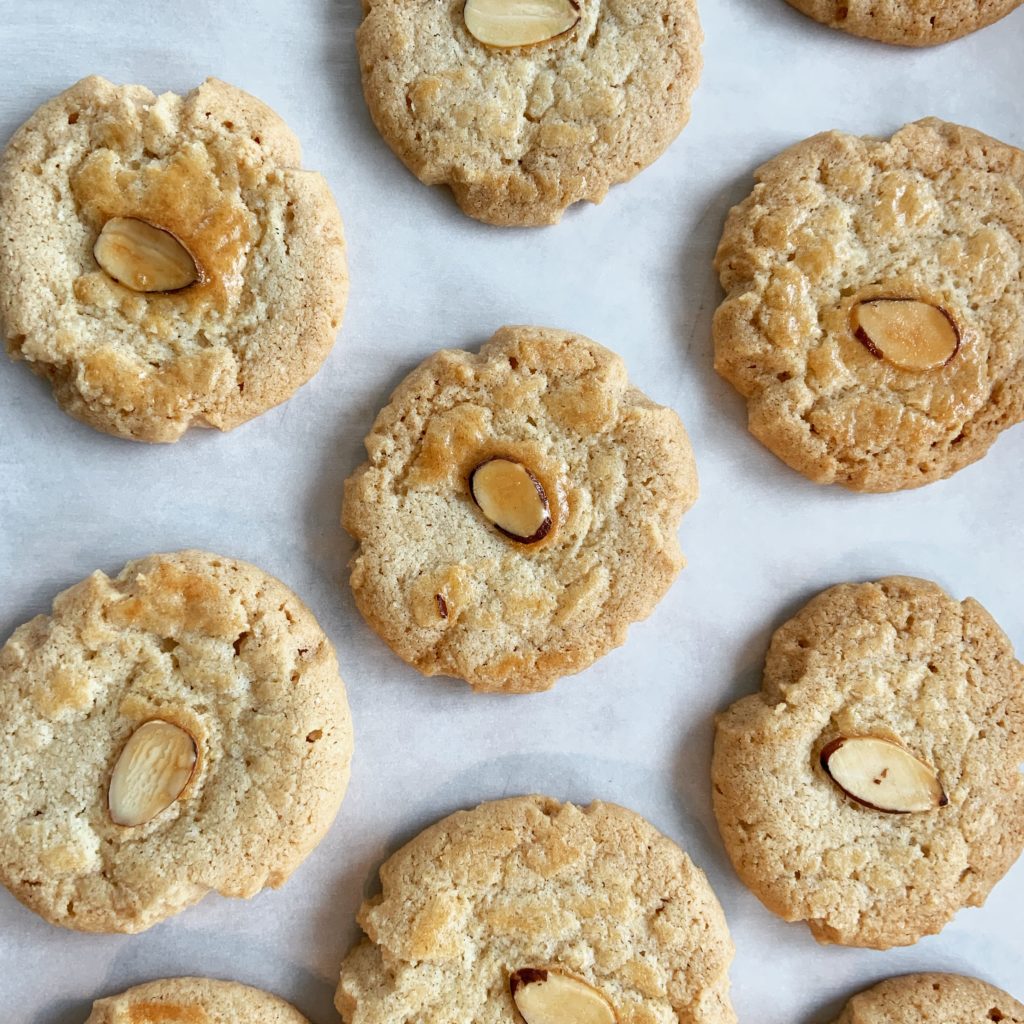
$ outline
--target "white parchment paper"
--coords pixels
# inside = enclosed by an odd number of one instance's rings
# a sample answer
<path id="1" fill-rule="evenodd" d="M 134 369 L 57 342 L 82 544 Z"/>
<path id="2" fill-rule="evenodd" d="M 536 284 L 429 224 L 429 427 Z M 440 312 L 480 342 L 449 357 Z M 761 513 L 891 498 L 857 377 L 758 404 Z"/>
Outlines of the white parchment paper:
<path id="1" fill-rule="evenodd" d="M 0 0 L 0 141 L 42 102 L 87 73 L 184 93 L 210 74 L 252 91 L 281 113 L 304 142 L 306 165 L 326 173 L 346 219 L 352 280 L 351 305 L 336 348 L 320 374 L 288 403 L 229 435 L 198 431 L 173 447 L 146 447 L 102 436 L 64 416 L 27 368 L 0 362 L 0 634 L 48 608 L 52 595 L 98 568 L 115 573 L 129 557 L 194 545 L 254 562 L 288 583 L 310 604 L 337 647 L 357 726 L 357 744 L 350 792 L 329 836 L 283 889 L 244 903 L 215 897 L 138 937 L 80 935 L 51 928 L 0 890 L 0 1018 L 11 1024 L 81 1024 L 93 999 L 150 978 L 192 973 L 242 980 L 286 996 L 317 1024 L 338 1024 L 331 1004 L 339 960 L 356 935 L 354 915 L 388 853 L 444 813 L 488 799 L 537 790 L 581 802 L 600 797 L 632 807 L 681 844 L 708 874 L 724 906 L 737 948 L 732 991 L 741 1023 L 802 1024 L 830 1019 L 848 995 L 888 975 L 927 968 L 974 973 L 1024 997 L 1024 863 L 1017 863 L 981 910 L 964 910 L 941 935 L 890 953 L 818 947 L 804 927 L 778 921 L 738 882 L 724 853 L 710 808 L 708 771 L 714 712 L 757 687 L 769 634 L 825 585 L 900 572 L 932 577 L 957 596 L 976 595 L 1024 651 L 1021 590 L 1024 427 L 1004 435 L 984 461 L 922 491 L 864 497 L 810 485 L 747 436 L 744 404 L 711 370 L 710 317 L 721 296 L 710 263 L 727 209 L 749 192 L 753 168 L 785 146 L 827 127 L 885 135 L 909 120 L 934 113 L 1024 146 L 1024 10 L 962 41 L 920 53 L 857 40 L 815 25 L 778 0 L 702 0 L 706 66 L 690 125 L 664 158 L 598 206 L 572 211 L 557 229 L 519 231 L 488 228 L 461 216 L 445 190 L 420 186 L 376 135 L 361 97 L 353 37 L 360 15 L 357 0 Z M 397 381 L 438 346 L 477 347 L 506 322 L 571 327 L 622 353 L 638 386 L 682 415 L 697 453 L 703 495 L 681 530 L 690 565 L 649 620 L 632 628 L 627 645 L 549 694 L 520 698 L 474 696 L 462 683 L 421 677 L 391 654 L 360 619 L 344 581 L 351 546 L 337 524 L 343 479 L 362 459 L 362 437 Z"/>

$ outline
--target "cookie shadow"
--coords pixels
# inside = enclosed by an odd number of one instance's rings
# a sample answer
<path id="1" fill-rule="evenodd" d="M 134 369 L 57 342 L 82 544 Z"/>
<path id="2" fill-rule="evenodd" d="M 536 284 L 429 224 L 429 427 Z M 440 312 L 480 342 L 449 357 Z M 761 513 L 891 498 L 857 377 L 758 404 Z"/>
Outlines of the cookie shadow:
<path id="1" fill-rule="evenodd" d="M 29 1018 L 26 1024 L 81 1024 L 89 1017 L 91 1010 L 91 1003 L 88 999 L 76 1000 L 60 999 L 43 1010 Z"/>

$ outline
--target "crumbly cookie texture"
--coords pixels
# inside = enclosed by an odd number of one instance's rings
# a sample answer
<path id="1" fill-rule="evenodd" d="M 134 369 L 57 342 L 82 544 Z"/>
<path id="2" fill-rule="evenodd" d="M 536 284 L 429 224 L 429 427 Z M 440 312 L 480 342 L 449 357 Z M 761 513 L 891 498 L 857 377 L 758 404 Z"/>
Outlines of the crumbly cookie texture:
<path id="1" fill-rule="evenodd" d="M 979 906 L 1024 848 L 1024 667 L 1015 659 L 1007 637 L 976 600 L 955 601 L 932 582 L 894 576 L 875 583 L 839 585 L 822 593 L 775 633 L 767 655 L 762 692 L 739 700 L 718 719 L 712 770 L 714 808 L 725 845 L 739 875 L 768 908 L 789 921 L 805 920 L 818 941 L 884 949 L 937 933 L 962 906 Z M 900 744 L 936 772 L 949 802 L 919 813 L 885 813 L 848 798 L 821 766 L 822 751 L 836 738 L 874 735 Z"/>
<path id="2" fill-rule="evenodd" d="M 851 998 L 834 1024 L 990 1024 L 997 1021 L 1006 1024 L 1024 1024 L 1024 1006 L 1004 991 L 975 978 L 945 973 L 922 973 L 890 978 Z"/>
<path id="3" fill-rule="evenodd" d="M 750 431 L 783 461 L 818 483 L 837 483 L 860 491 L 888 491 L 919 486 L 946 477 L 983 456 L 1001 431 L 1024 419 L 1024 153 L 973 130 L 930 118 L 904 127 L 887 141 L 831 132 L 804 141 L 759 168 L 753 193 L 730 212 L 715 262 L 727 296 L 714 317 L 715 368 L 747 399 Z M 904 369 L 873 352 L 856 336 L 853 317 L 860 303 L 884 297 L 917 299 L 948 311 L 962 335 L 959 349 L 946 364 L 927 370 Z"/>
<path id="4" fill-rule="evenodd" d="M 39 616 L 17 629 L 0 652 L 0 879 L 18 899 L 52 923 L 83 931 L 138 932 L 198 901 L 209 891 L 247 899 L 266 886 L 280 887 L 326 833 L 347 786 L 352 743 L 351 719 L 332 646 L 307 608 L 283 584 L 250 565 L 203 552 L 188 551 L 131 561 L 114 580 L 99 572 L 56 597 L 51 616 Z M 194 770 L 180 796 L 149 820 L 131 827 L 114 823 L 108 801 L 112 777 L 128 741 L 144 722 L 169 722 L 192 737 L 197 757 Z"/>
<path id="5" fill-rule="evenodd" d="M 473 1021 L 477 1024 L 505 1024 L 518 1018 L 509 990 L 512 972 L 535 968 L 568 974 L 593 986 L 612 1004 L 619 1024 L 722 1024 L 736 1020 L 728 998 L 728 966 L 734 954 L 723 913 L 702 872 L 671 842 L 637 814 L 615 805 L 596 803 L 584 808 L 536 796 L 499 800 L 444 818 L 393 855 L 381 868 L 382 893 L 364 903 L 357 918 L 368 936 L 343 961 L 335 1003 L 346 1024 L 398 1024 L 413 1020 Z"/>
<path id="6" fill-rule="evenodd" d="M 702 34 L 694 0 L 570 0 L 579 12 L 579 22 L 565 34 L 530 47 L 497 48 L 480 42 L 468 31 L 463 12 L 467 0 L 364 0 L 365 19 L 356 35 L 365 95 L 376 126 L 393 150 L 423 183 L 449 185 L 460 207 L 472 217 L 496 225 L 536 226 L 557 223 L 566 207 L 581 200 L 600 202 L 611 186 L 630 179 L 664 152 L 689 119 L 690 99 L 700 77 Z"/>
<path id="7" fill-rule="evenodd" d="M 86 1024 L 205 1024 L 308 1024 L 307 1019 L 288 1003 L 264 991 L 237 983 L 203 978 L 184 977 L 149 982 L 132 988 L 118 995 L 96 1001 Z"/>
<path id="8" fill-rule="evenodd" d="M 184 98 L 168 93 L 158 97 L 142 86 L 118 86 L 91 76 L 42 106 L 14 135 L 0 160 L 0 313 L 9 353 L 49 381 L 59 404 L 73 416 L 102 431 L 141 441 L 171 442 L 192 425 L 231 429 L 283 401 L 314 375 L 329 352 L 342 319 L 348 284 L 342 221 L 325 180 L 302 169 L 299 142 L 272 109 L 240 90 L 211 78 Z M 195 284 L 173 292 L 139 292 L 118 282 L 99 266 L 93 250 L 104 225 L 116 218 L 140 219 L 175 236 L 191 255 L 202 276 Z"/>
<path id="9" fill-rule="evenodd" d="M 907 46 L 929 46 L 959 38 L 995 22 L 1020 6 L 1022 0 L 847 0 L 841 3 L 834 0 L 787 0 L 793 7 L 827 26 L 883 42 Z"/>
<path id="10" fill-rule="evenodd" d="M 477 689 L 526 692 L 547 689 L 560 677 L 581 670 L 624 641 L 629 624 L 648 615 L 684 565 L 675 534 L 681 517 L 697 497 L 696 467 L 686 433 L 675 413 L 650 401 L 629 383 L 622 359 L 589 339 L 559 330 L 506 326 L 477 354 L 445 349 L 429 358 L 398 387 L 365 441 L 369 459 L 346 483 L 342 523 L 359 545 L 351 563 L 351 586 L 360 612 L 395 652 L 426 674 L 461 677 Z M 469 483 L 475 468 L 495 457 L 517 461 L 535 475 L 548 499 L 552 521 L 548 533 L 536 543 L 520 543 L 499 531 L 474 500 Z"/>

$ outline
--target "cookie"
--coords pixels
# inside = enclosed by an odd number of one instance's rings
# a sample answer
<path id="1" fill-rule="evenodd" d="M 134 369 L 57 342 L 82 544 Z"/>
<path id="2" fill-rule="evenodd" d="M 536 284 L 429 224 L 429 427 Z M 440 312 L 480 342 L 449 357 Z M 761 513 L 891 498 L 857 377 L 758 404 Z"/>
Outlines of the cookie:
<path id="1" fill-rule="evenodd" d="M 0 880 L 20 901 L 52 923 L 81 931 L 138 932 L 198 901 L 209 891 L 248 899 L 266 886 L 280 887 L 323 837 L 336 814 L 347 784 L 353 739 L 349 711 L 332 646 L 309 610 L 283 584 L 251 565 L 195 550 L 131 561 L 114 580 L 99 571 L 56 597 L 51 616 L 39 616 L 17 629 L 0 652 Z"/>
<path id="2" fill-rule="evenodd" d="M 728 997 L 728 966 L 734 954 L 724 915 L 704 875 L 675 844 L 632 811 L 599 801 L 585 808 L 539 796 L 500 800 L 454 814 L 433 825 L 392 856 L 379 870 L 383 892 L 364 903 L 357 918 L 367 935 L 344 959 L 335 1003 L 346 1024 L 404 1024 L 408 1021 L 472 1021 L 476 1024 L 505 1024 L 521 1016 L 529 1024 L 553 1020 L 583 1020 L 613 1024 L 718 1024 L 736 1021 Z"/>
<path id="3" fill-rule="evenodd" d="M 396 389 L 365 441 L 369 459 L 346 483 L 342 523 L 359 544 L 350 564 L 355 603 L 371 626 L 398 655 L 427 675 L 444 674 L 461 678 L 479 690 L 526 692 L 548 689 L 561 677 L 581 670 L 624 641 L 629 624 L 648 615 L 684 565 L 675 534 L 681 517 L 697 497 L 697 479 L 692 451 L 679 417 L 630 386 L 622 359 L 589 339 L 560 330 L 506 326 L 476 354 L 446 349 L 429 358 Z"/>
<path id="4" fill-rule="evenodd" d="M 768 651 L 761 692 L 738 701 L 718 718 L 712 770 L 714 808 L 725 846 L 740 877 L 768 908 L 788 921 L 805 921 L 818 942 L 886 949 L 938 932 L 962 906 L 979 906 L 1024 849 L 1024 666 L 1015 660 L 1008 638 L 976 600 L 957 602 L 932 582 L 893 576 L 874 583 L 840 585 L 824 591 L 775 633 Z"/>
<path id="5" fill-rule="evenodd" d="M 989 1024 L 1002 1021 L 1008 1024 L 1024 1024 L 1024 1006 L 1000 989 L 974 978 L 948 973 L 920 973 L 891 978 L 864 991 L 850 999 L 834 1024 Z"/>
<path id="6" fill-rule="evenodd" d="M 938 481 L 983 456 L 1001 431 L 1024 419 L 1024 153 L 971 129 L 929 118 L 904 127 L 888 141 L 829 132 L 795 145 L 757 170 L 757 187 L 728 217 L 715 262 L 727 295 L 714 318 L 715 369 L 747 399 L 750 431 L 779 458 L 815 482 L 840 484 L 859 491 L 893 491 Z"/>
<path id="7" fill-rule="evenodd" d="M 45 104 L 15 133 L 0 160 L 0 315 L 10 355 L 50 382 L 57 402 L 73 416 L 102 431 L 138 441 L 171 442 L 192 425 L 229 430 L 280 403 L 314 375 L 330 351 L 343 314 L 348 287 L 342 221 L 327 184 L 317 173 L 300 170 L 301 152 L 295 136 L 270 108 L 240 90 L 212 78 L 183 98 L 170 93 L 158 97 L 142 86 L 118 86 L 91 76 Z"/>
<path id="8" fill-rule="evenodd" d="M 204 978 L 185 977 L 154 981 L 136 986 L 118 995 L 96 1001 L 86 1024 L 213 1024 L 308 1024 L 307 1019 L 288 1003 L 264 991 L 241 984 Z"/>
<path id="9" fill-rule="evenodd" d="M 365 18 L 356 35 L 366 101 L 378 130 L 399 158 L 424 184 L 448 184 L 459 206 L 472 217 L 494 225 L 535 226 L 557 223 L 567 207 L 582 200 L 599 203 L 612 185 L 629 180 L 663 153 L 689 120 L 690 100 L 700 76 L 702 33 L 694 0 L 400 0 L 363 0 Z"/>
<path id="10" fill-rule="evenodd" d="M 995 22 L 1019 7 L 1023 0 L 845 0 L 786 0 L 791 6 L 827 26 L 879 41 L 906 46 L 929 46 L 957 39 Z"/>

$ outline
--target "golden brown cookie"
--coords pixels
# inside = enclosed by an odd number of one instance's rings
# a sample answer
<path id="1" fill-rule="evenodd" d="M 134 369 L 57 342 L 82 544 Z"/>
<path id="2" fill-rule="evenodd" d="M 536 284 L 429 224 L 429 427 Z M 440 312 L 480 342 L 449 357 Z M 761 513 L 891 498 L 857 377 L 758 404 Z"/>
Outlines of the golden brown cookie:
<path id="1" fill-rule="evenodd" d="M 712 769 L 714 807 L 725 846 L 740 877 L 768 907 L 788 921 L 805 921 L 818 941 L 884 949 L 937 933 L 961 907 L 981 905 L 1024 848 L 1024 672 L 1003 632 L 976 600 L 955 601 L 932 582 L 893 576 L 875 583 L 837 585 L 819 595 L 774 635 L 767 656 L 761 693 L 742 698 L 718 718 Z"/>
<path id="2" fill-rule="evenodd" d="M 678 847 L 637 814 L 612 804 L 594 803 L 585 808 L 534 796 L 501 800 L 452 815 L 435 824 L 394 854 L 380 869 L 383 892 L 363 903 L 358 920 L 368 936 L 344 960 L 335 1002 L 346 1024 L 404 1024 L 409 1021 L 451 1021 L 502 1024 L 521 1018 L 532 1024 L 550 1020 L 600 1022 L 604 1024 L 730 1024 L 736 1020 L 728 998 L 728 967 L 734 953 L 724 916 L 704 875 Z M 559 1000 L 558 1012 L 532 1017 L 530 1007 Z"/>
<path id="3" fill-rule="evenodd" d="M 786 0 L 794 8 L 824 24 L 857 35 L 889 43 L 907 46 L 929 46 L 959 38 L 995 22 L 1020 6 L 1022 0 Z"/>
<path id="4" fill-rule="evenodd" d="M 52 923 L 82 931 L 138 932 L 196 902 L 211 891 L 242 898 L 283 884 L 327 832 L 347 786 L 353 739 L 349 711 L 332 646 L 309 611 L 286 586 L 251 565 L 203 552 L 185 551 L 131 561 L 114 580 L 99 572 L 56 597 L 51 616 L 38 616 L 15 631 L 0 652 L 0 880 L 18 899 Z"/>
<path id="5" fill-rule="evenodd" d="M 9 353 L 49 381 L 60 406 L 96 429 L 135 440 L 173 442 L 191 425 L 230 429 L 282 402 L 316 373 L 331 348 L 343 314 L 348 282 L 341 218 L 322 176 L 302 169 L 299 142 L 281 119 L 258 99 L 212 78 L 186 96 L 155 95 L 142 86 L 118 86 L 91 76 L 42 106 L 15 134 L 0 159 L 0 315 Z"/>
<path id="6" fill-rule="evenodd" d="M 351 585 L 359 610 L 394 651 L 427 675 L 444 674 L 464 679 L 477 689 L 524 692 L 547 689 L 562 676 L 580 671 L 625 640 L 628 625 L 650 613 L 684 564 L 675 535 L 681 517 L 697 497 L 697 479 L 691 447 L 677 415 L 630 386 L 622 359 L 589 339 L 560 330 L 506 326 L 477 354 L 446 349 L 429 358 L 398 387 L 365 441 L 369 459 L 347 482 L 342 522 L 359 544 L 351 563 Z"/>
<path id="7" fill-rule="evenodd" d="M 1024 1007 L 1006 992 L 977 979 L 960 975 L 943 973 L 920 973 L 891 978 L 864 991 L 850 999 L 835 1024 L 994 1024 L 1024 1024 Z"/>
<path id="8" fill-rule="evenodd" d="M 118 995 L 97 1000 L 85 1024 L 308 1024 L 307 1019 L 288 1003 L 266 992 L 241 984 L 204 978 L 182 977 L 149 982 L 134 987 Z"/>
<path id="9" fill-rule="evenodd" d="M 829 132 L 799 143 L 758 169 L 755 191 L 730 212 L 715 260 L 726 296 L 714 319 L 715 368 L 747 399 L 749 430 L 778 457 L 817 483 L 838 483 L 858 491 L 888 491 L 916 487 L 950 475 L 984 455 L 1001 431 L 1024 419 L 1024 152 L 969 129 L 929 118 L 905 127 L 888 140 Z"/>
<path id="10" fill-rule="evenodd" d="M 365 18 L 356 35 L 365 95 L 378 130 L 402 161 L 426 184 L 448 184 L 462 210 L 491 224 L 529 226 L 557 223 L 567 207 L 581 200 L 601 202 L 611 185 L 628 180 L 660 156 L 689 120 L 690 99 L 700 77 L 702 37 L 695 0 L 363 0 Z"/>

